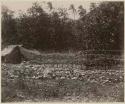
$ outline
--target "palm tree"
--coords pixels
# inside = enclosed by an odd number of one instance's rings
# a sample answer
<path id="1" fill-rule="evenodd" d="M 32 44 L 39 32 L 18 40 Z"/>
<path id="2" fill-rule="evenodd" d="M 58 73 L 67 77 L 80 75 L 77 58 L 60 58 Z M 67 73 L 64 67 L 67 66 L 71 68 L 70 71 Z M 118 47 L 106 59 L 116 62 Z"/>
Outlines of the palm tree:
<path id="1" fill-rule="evenodd" d="M 69 8 L 70 11 L 71 9 L 74 15 L 74 19 L 75 21 L 76 10 L 73 4 L 71 4 Z"/>
<path id="2" fill-rule="evenodd" d="M 50 12 L 53 8 L 53 6 L 51 2 L 48 2 L 47 4 L 49 8 Z"/>

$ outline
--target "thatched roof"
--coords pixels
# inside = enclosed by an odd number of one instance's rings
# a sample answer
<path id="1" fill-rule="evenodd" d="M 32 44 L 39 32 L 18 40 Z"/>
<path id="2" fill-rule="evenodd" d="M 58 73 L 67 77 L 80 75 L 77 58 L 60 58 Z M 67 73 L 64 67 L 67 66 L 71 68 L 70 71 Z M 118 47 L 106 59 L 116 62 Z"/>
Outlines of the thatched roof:
<path id="1" fill-rule="evenodd" d="M 10 45 L 8 46 L 1 51 L 1 56 L 4 56 L 11 53 L 12 52 L 14 48 L 23 46 L 21 45 Z"/>
<path id="2" fill-rule="evenodd" d="M 31 60 L 35 58 L 37 58 L 35 57 L 40 55 L 42 54 L 38 51 L 34 49 L 30 50 L 31 49 L 27 49 L 23 47 L 21 46 L 23 45 L 10 45 L 8 46 L 2 50 L 1 54 L 2 53 L 1 55 L 3 56 L 10 55 L 12 55 L 10 54 L 17 50 L 14 49 L 17 48 L 19 50 L 20 54 L 21 55 L 25 58 Z"/>
<path id="3" fill-rule="evenodd" d="M 22 47 L 20 47 L 21 54 L 22 53 L 26 54 L 25 53 L 25 52 L 37 55 L 38 55 L 42 54 L 38 51 L 34 49 L 34 50 L 27 49 Z"/>
<path id="4" fill-rule="evenodd" d="M 32 59 L 37 58 L 35 57 L 41 55 L 41 53 L 40 52 L 36 50 L 32 50 L 24 48 L 25 47 L 20 47 L 20 50 L 24 57 L 28 59 Z"/>

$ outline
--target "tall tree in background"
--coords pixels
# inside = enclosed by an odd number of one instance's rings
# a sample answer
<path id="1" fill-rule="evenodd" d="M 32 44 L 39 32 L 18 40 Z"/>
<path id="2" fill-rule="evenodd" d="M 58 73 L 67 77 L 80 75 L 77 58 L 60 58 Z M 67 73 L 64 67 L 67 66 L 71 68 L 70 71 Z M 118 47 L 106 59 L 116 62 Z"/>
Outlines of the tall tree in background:
<path id="1" fill-rule="evenodd" d="M 86 33 L 87 27 L 86 29 L 86 25 L 87 24 L 83 23 L 85 19 L 86 15 L 87 14 L 86 9 L 85 10 L 81 4 L 79 7 L 78 5 L 78 7 L 79 20 L 77 22 L 77 32 L 79 33 L 78 37 L 78 41 L 79 47 L 80 49 L 84 49 L 85 50 L 86 48 L 85 43 L 86 45 L 86 41 L 87 41 L 85 36 L 88 35 Z"/>
<path id="2" fill-rule="evenodd" d="M 53 6 L 51 2 L 49 2 L 47 3 L 50 11 L 53 9 Z"/>
<path id="3" fill-rule="evenodd" d="M 102 2 L 98 7 L 94 7 L 94 9 L 92 5 L 92 7 L 93 9 L 88 13 L 83 21 L 83 30 L 81 31 L 85 31 L 87 28 L 87 31 L 85 33 L 87 34 L 89 49 L 102 50 L 116 50 L 123 49 L 123 38 L 124 34 L 123 30 L 124 26 L 124 8 L 123 2 Z"/>
<path id="4" fill-rule="evenodd" d="M 82 18 L 86 15 L 86 11 L 81 4 L 78 8 L 78 12 L 81 20 L 81 18 Z"/>
<path id="5" fill-rule="evenodd" d="M 44 48 L 49 48 L 48 44 L 49 42 L 48 43 L 49 39 L 49 34 L 48 29 L 50 25 L 49 26 L 50 21 L 49 23 L 50 20 L 48 14 L 46 13 L 45 12 L 42 8 L 38 3 L 34 3 L 32 7 L 28 9 L 27 14 L 24 14 L 23 17 L 20 17 L 20 21 L 21 21 L 20 25 L 22 25 L 20 29 L 20 32 L 22 32 L 21 35 L 22 33 L 22 38 L 20 39 L 24 42 L 23 44 L 27 47 L 39 49 L 39 48 L 46 49 Z"/>
<path id="6" fill-rule="evenodd" d="M 2 16 L 1 20 L 2 24 L 2 45 L 3 47 L 10 44 L 18 44 L 18 40 L 16 28 L 16 22 L 13 16 L 14 12 L 10 10 L 5 6 L 2 6 Z"/>
<path id="7" fill-rule="evenodd" d="M 72 3 L 69 8 L 70 11 L 71 9 L 74 16 L 74 21 L 75 19 L 75 17 L 77 12 L 75 7 Z"/>
<path id="8" fill-rule="evenodd" d="M 91 3 L 90 6 L 90 11 L 94 10 L 97 6 L 96 3 Z"/>

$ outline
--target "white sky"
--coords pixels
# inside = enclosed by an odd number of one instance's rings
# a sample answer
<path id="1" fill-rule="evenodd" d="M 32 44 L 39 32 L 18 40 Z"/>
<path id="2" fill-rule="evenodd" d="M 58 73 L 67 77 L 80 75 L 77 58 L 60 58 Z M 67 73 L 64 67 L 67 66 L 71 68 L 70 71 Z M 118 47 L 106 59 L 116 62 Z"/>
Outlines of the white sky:
<path id="1" fill-rule="evenodd" d="M 84 9 L 85 8 L 88 12 L 90 7 L 90 2 L 91 4 L 93 0 L 90 1 L 86 0 L 2 0 L 2 5 L 3 5 L 7 6 L 10 10 L 14 11 L 17 16 L 19 11 L 19 10 L 24 11 L 24 12 L 33 5 L 31 4 L 37 1 L 42 4 L 43 4 L 43 9 L 44 9 L 48 8 L 41 2 L 47 2 L 51 1 L 54 8 L 70 8 L 68 7 L 72 4 L 74 4 L 75 8 L 76 8 L 80 5 L 82 5 Z M 97 2 L 98 1 L 95 2 L 94 0 L 94 3 L 99 3 L 99 1 Z"/>

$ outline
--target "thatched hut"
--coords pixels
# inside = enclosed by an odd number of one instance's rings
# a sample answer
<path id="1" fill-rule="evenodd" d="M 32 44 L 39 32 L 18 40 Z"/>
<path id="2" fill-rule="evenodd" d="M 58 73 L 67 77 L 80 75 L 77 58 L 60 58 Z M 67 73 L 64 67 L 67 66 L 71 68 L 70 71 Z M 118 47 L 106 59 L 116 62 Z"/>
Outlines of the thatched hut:
<path id="1" fill-rule="evenodd" d="M 2 53 L 1 59 L 2 57 L 2 62 L 7 63 L 17 64 L 20 63 L 25 60 L 31 60 L 35 59 L 35 57 L 40 55 L 42 53 L 38 52 L 40 51 L 27 49 L 23 47 L 21 46 L 23 45 L 10 45 L 8 46 L 2 50 L 1 54 Z"/>
<path id="2" fill-rule="evenodd" d="M 11 63 L 16 64 L 21 63 L 24 57 L 22 53 L 21 55 L 20 49 L 21 45 L 9 45 L 9 46 L 3 49 L 1 53 L 2 53 L 1 60 L 2 58 L 2 62 L 7 63 Z"/>

